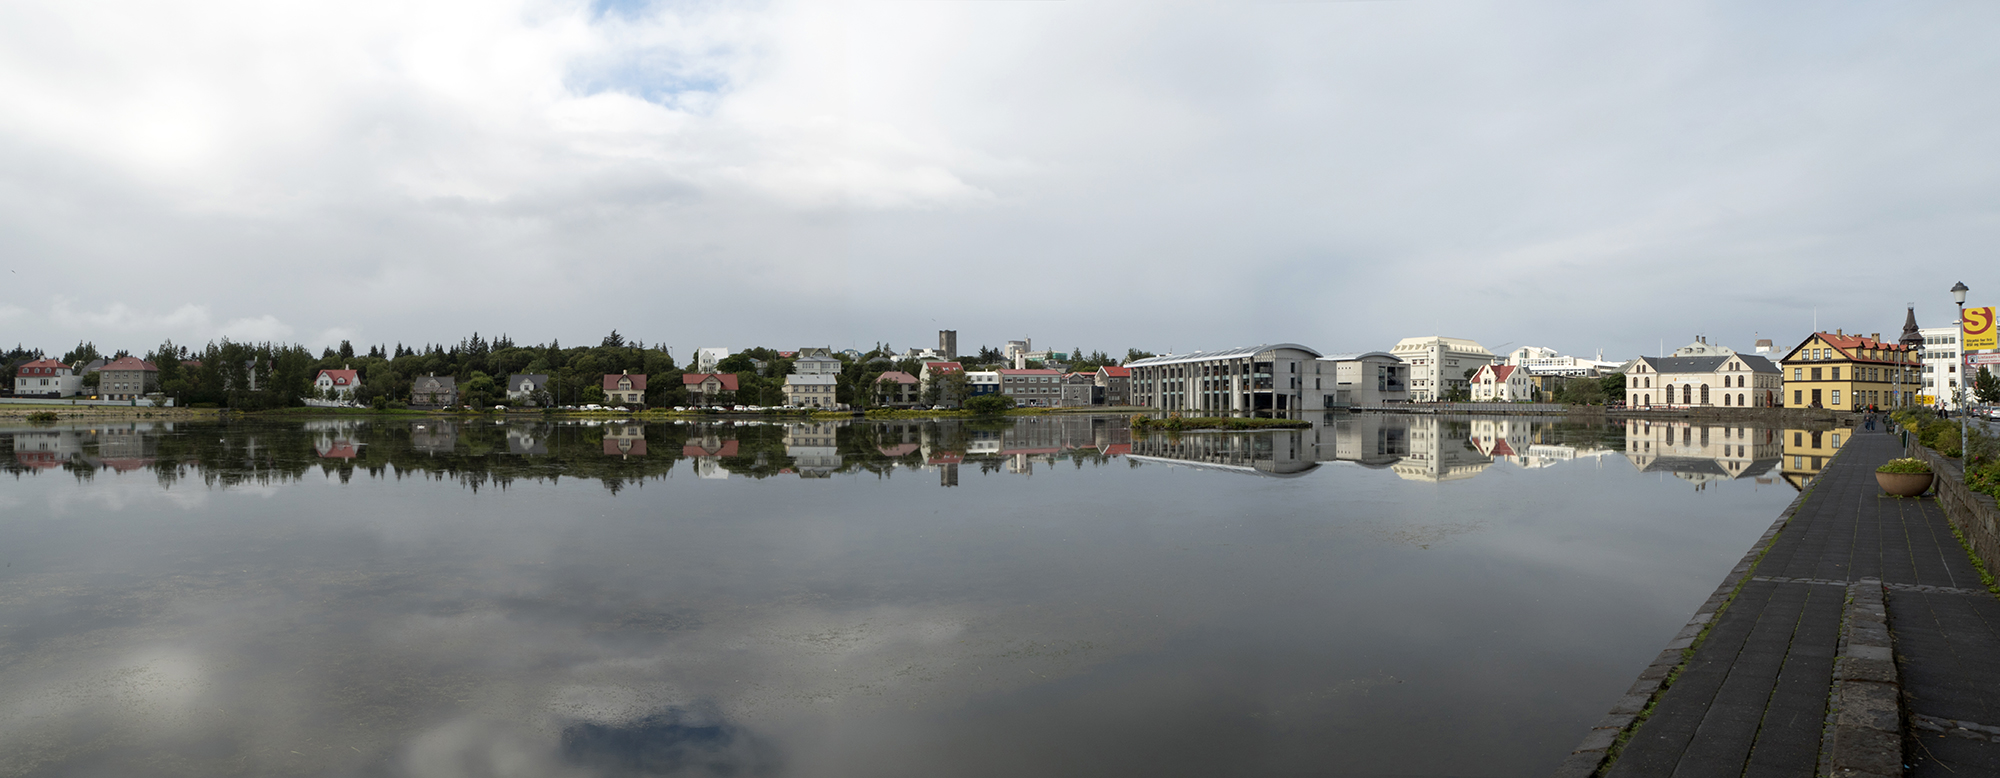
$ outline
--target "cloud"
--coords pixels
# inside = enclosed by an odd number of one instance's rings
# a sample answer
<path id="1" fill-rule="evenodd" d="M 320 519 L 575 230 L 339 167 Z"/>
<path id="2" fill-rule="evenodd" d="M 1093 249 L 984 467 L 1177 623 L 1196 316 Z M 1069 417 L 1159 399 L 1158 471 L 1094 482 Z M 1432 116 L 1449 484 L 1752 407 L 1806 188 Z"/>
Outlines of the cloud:
<path id="1" fill-rule="evenodd" d="M 1983 89 L 2000 65 L 1981 36 L 2000 12 L 1974 5 L 1897 9 L 1649 3 L 1585 9 L 1562 3 L 824 3 L 781 0 L 747 4 L 436 1 L 413 3 L 13 6 L 0 13 L 0 221 L 24 286 L 87 298 L 90 315 L 24 319 L 22 334 L 43 344 L 120 337 L 153 343 L 171 331 L 452 342 L 472 330 L 579 342 L 616 328 L 678 345 L 919 342 L 941 327 L 976 345 L 1028 334 L 1090 348 L 1223 346 L 1266 339 L 1374 349 L 1428 331 L 1618 354 L 1704 330 L 1727 342 L 1803 331 L 1818 299 L 1822 321 L 1889 331 L 1910 299 L 1928 324 L 1993 239 L 1997 157 L 1983 140 L 2000 99 Z M 1872 286 L 1888 298 L 1852 295 L 1853 283 L 1915 256 L 1934 274 L 1891 274 Z M 1641 301 L 1689 300 L 1671 314 L 1632 315 Z M 1795 305 L 1753 299 L 1751 290 L 1794 289 Z M 965 306 L 961 294 L 1008 304 Z"/>
<path id="2" fill-rule="evenodd" d="M 226 338 L 240 342 L 284 341 L 292 336 L 294 328 L 270 314 L 236 318 L 217 324 L 206 305 L 185 304 L 163 313 L 147 311 L 115 301 L 95 310 L 81 308 L 73 298 L 57 296 L 50 305 L 49 319 L 67 327 L 86 333 L 95 333 L 97 338 L 109 341 L 111 336 L 124 336 L 122 340 L 131 340 L 133 336 L 175 340 L 184 344 L 216 338 Z"/>

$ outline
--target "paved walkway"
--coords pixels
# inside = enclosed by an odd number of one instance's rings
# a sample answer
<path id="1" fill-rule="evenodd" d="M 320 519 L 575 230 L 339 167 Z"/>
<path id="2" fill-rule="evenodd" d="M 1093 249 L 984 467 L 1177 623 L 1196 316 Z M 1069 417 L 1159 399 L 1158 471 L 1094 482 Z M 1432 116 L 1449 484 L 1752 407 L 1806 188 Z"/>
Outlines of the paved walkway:
<path id="1" fill-rule="evenodd" d="M 1903 765 L 1913 776 L 2000 776 L 2000 599 L 1989 594 L 1934 500 L 1904 500 L 1883 496 L 1872 477 L 1875 466 L 1902 453 L 1898 438 L 1886 434 L 1844 430 L 1854 436 L 1822 474 L 1689 660 L 1605 774 L 1613 778 L 1661 776 L 1813 776 L 1830 765 L 1829 695 L 1835 684 L 1837 654 L 1843 653 L 1843 609 L 1852 583 L 1878 578 L 1886 592 L 1887 620 L 1902 684 Z M 1883 726 L 1884 754 L 1893 753 L 1893 720 Z M 1885 760 L 1882 774 L 1902 772 Z"/>

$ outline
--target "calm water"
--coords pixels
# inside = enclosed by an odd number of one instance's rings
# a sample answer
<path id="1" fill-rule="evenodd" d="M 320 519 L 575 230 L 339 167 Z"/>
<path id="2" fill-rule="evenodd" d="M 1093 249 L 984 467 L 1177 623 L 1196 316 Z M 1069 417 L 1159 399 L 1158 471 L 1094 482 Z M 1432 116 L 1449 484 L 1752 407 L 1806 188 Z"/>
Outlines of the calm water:
<path id="1" fill-rule="evenodd" d="M 1785 431 L 1726 426 L 1563 426 L 1528 419 L 1442 420 L 1362 415 L 1295 432 L 1134 437 L 1120 418 L 1043 417 L 996 423 L 574 424 L 427 421 L 113 425 L 0 428 L 0 618 L 0 775 L 741 776 L 1546 775 L 1623 691 L 1812 474 L 1791 466 Z"/>

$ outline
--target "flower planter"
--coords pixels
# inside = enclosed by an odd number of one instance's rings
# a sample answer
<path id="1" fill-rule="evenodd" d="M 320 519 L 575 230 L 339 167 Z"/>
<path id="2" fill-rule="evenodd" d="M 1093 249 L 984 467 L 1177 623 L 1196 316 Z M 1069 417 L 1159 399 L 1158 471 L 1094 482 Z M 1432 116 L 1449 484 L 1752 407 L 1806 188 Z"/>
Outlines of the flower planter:
<path id="1" fill-rule="evenodd" d="M 1875 475 L 1879 485 L 1883 491 L 1891 495 L 1901 497 L 1912 497 L 1920 495 L 1929 490 L 1935 477 L 1934 473 L 1887 473 L 1877 472 Z"/>

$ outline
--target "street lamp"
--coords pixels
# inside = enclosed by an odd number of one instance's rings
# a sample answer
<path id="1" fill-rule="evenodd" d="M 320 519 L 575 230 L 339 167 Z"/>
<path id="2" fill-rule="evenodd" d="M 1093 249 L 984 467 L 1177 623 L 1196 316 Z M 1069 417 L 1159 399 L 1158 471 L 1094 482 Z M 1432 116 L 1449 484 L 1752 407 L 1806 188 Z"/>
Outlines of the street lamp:
<path id="1" fill-rule="evenodd" d="M 1966 445 L 1969 423 L 1966 418 L 1965 392 L 1968 375 L 1966 364 L 1967 357 L 1963 342 L 1964 336 L 1964 322 L 1963 309 L 1966 296 L 1969 289 L 1962 281 L 1956 283 L 1950 291 L 1953 295 L 1959 312 L 1958 322 L 1959 330 L 1954 339 L 1955 349 L 1960 352 L 1960 361 L 1958 367 L 1958 376 L 1954 387 L 1955 402 L 1961 415 L 1961 452 Z"/>

